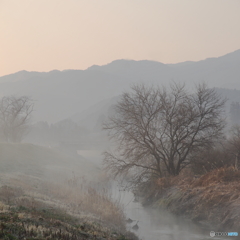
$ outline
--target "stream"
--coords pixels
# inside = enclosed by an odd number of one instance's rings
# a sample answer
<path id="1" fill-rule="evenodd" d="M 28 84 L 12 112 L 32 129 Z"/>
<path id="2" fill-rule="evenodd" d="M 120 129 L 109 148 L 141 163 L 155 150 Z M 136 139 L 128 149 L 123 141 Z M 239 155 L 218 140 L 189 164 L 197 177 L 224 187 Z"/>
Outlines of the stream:
<path id="1" fill-rule="evenodd" d="M 134 195 L 129 191 L 121 191 L 114 183 L 114 187 L 112 187 L 112 198 L 119 202 L 123 205 L 127 220 L 128 218 L 134 221 L 131 223 L 127 223 L 127 228 L 138 236 L 140 240 L 185 240 L 220 239 L 236 239 L 236 237 L 210 237 L 210 233 L 209 229 L 205 229 L 201 226 L 193 223 L 192 221 L 183 219 L 172 214 L 167 211 L 162 211 L 143 207 L 139 202 L 134 201 Z M 133 228 L 136 223 L 139 228 L 135 230 Z"/>
<path id="2" fill-rule="evenodd" d="M 214 231 L 214 229 L 205 229 L 201 226 L 190 221 L 174 215 L 167 211 L 162 211 L 144 207 L 138 202 L 134 200 L 135 198 L 132 192 L 128 191 L 124 191 L 118 186 L 117 182 L 113 182 L 111 187 L 111 195 L 113 200 L 119 203 L 123 206 L 126 217 L 126 220 L 131 219 L 134 221 L 131 223 L 127 223 L 127 230 L 134 232 L 138 236 L 140 240 L 195 240 L 218 239 L 224 240 L 231 239 L 237 239 L 237 237 L 210 237 L 210 231 Z M 94 155 L 90 150 L 91 156 L 81 153 L 81 155 L 93 162 L 95 164 L 99 165 L 99 155 L 97 154 Z M 137 224 L 138 229 L 134 230 L 133 226 Z"/>

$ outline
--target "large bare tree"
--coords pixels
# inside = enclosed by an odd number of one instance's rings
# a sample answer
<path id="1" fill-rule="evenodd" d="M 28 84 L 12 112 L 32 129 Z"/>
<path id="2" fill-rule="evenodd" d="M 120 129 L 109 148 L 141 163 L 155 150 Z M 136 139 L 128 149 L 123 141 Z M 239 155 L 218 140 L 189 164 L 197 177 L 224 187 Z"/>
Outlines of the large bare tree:
<path id="1" fill-rule="evenodd" d="M 190 93 L 186 90 L 185 86 L 173 83 L 168 88 L 154 87 L 147 87 L 143 85 L 136 85 L 132 87 L 132 91 L 123 93 L 120 100 L 115 106 L 114 113 L 102 127 L 108 131 L 109 135 L 116 147 L 113 152 L 109 151 L 104 153 L 104 161 L 106 166 L 115 176 L 120 174 L 131 173 L 135 182 L 139 182 L 144 181 L 154 176 L 161 177 L 167 174 L 174 175 L 178 175 L 183 168 L 190 164 L 190 160 L 193 153 L 207 147 L 212 146 L 217 139 L 221 137 L 224 126 L 223 112 L 225 101 L 218 95 L 214 89 L 208 89 L 206 84 L 197 85 L 194 93 Z"/>
<path id="2" fill-rule="evenodd" d="M 29 123 L 33 109 L 33 102 L 29 97 L 25 96 L 18 97 L 14 96 L 6 96 L 1 99 L 0 100 L 0 128 L 1 134 L 3 138 L 6 142 L 20 142 L 25 134 L 26 134 L 29 128 Z"/>

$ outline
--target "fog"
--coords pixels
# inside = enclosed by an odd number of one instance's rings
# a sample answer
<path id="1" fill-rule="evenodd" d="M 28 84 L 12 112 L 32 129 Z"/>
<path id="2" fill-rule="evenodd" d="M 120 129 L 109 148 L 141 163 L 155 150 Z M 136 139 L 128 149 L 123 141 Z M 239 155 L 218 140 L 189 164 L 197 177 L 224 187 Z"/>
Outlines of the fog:
<path id="1" fill-rule="evenodd" d="M 219 232 L 237 232 L 240 228 L 240 61 L 239 0 L 224 1 L 160 0 L 84 0 L 43 0 L 39 1 L 19 0 L 0 0 L 0 198 L 0 239 L 119 240 L 189 240 L 212 239 L 216 231 L 215 239 L 232 239 L 217 236 Z"/>
<path id="2" fill-rule="evenodd" d="M 235 124 L 240 124 L 240 112 L 232 110 L 232 103 L 240 103 L 240 70 L 239 66 L 240 58 L 240 50 L 221 57 L 203 60 L 199 62 L 188 62 L 176 64 L 166 64 L 150 61 L 140 61 L 118 60 L 103 66 L 93 66 L 86 70 L 53 71 L 44 73 L 24 71 L 9 75 L 0 78 L 0 96 L 30 96 L 34 103 L 34 110 L 29 130 L 20 143 L 7 143 L 2 140 L 0 154 L 1 159 L 0 166 L 1 171 L 0 182 L 1 187 L 7 185 L 20 188 L 39 201 L 63 208 L 70 213 L 82 217 L 80 203 L 84 203 L 89 214 L 96 214 L 96 209 L 84 202 L 85 196 L 88 188 L 94 189 L 105 196 L 103 192 L 107 189 L 107 195 L 124 213 L 124 221 L 126 229 L 133 232 L 142 240 L 177 240 L 210 239 L 209 232 L 213 229 L 209 226 L 200 225 L 180 216 L 173 215 L 165 209 L 157 211 L 148 207 L 143 207 L 140 202 L 136 202 L 133 194 L 130 190 L 126 190 L 106 174 L 103 168 L 103 152 L 115 146 L 113 141 L 108 138 L 107 132 L 102 129 L 104 123 L 113 112 L 113 107 L 118 101 L 122 93 L 129 90 L 133 83 L 144 83 L 148 85 L 153 85 L 165 86 L 171 82 L 184 83 L 190 92 L 197 83 L 206 82 L 210 88 L 215 88 L 217 93 L 227 100 L 225 111 L 228 129 Z M 114 223 L 122 225 L 118 222 L 122 215 L 118 214 Z M 125 219 L 132 219 L 133 223 L 125 223 Z M 134 225 L 138 225 L 138 229 L 133 229 Z"/>

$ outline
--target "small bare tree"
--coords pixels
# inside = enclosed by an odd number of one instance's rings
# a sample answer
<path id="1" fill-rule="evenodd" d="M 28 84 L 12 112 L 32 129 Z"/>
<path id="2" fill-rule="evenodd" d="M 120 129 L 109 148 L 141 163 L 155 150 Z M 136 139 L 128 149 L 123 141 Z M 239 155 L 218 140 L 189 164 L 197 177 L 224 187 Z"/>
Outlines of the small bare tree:
<path id="1" fill-rule="evenodd" d="M 18 97 L 12 96 L 4 96 L 0 101 L 0 126 L 1 134 L 3 138 L 6 142 L 20 142 L 25 134 L 26 134 L 29 128 L 29 123 L 33 109 L 33 102 L 29 97 L 25 96 Z"/>
<path id="2" fill-rule="evenodd" d="M 187 92 L 184 85 L 172 84 L 168 89 L 157 87 L 147 87 L 143 85 L 136 85 L 132 87 L 132 92 L 125 92 L 115 107 L 115 112 L 104 125 L 103 128 L 108 131 L 110 137 L 117 146 L 113 152 L 108 151 L 104 153 L 104 161 L 107 168 L 116 176 L 120 174 L 132 173 L 134 182 L 142 182 L 154 176 L 161 177 L 166 173 L 172 175 L 178 175 L 183 168 L 190 164 L 191 155 L 195 152 L 213 145 L 216 140 L 221 137 L 225 122 L 222 115 L 224 107 L 225 101 L 218 95 L 214 89 L 208 89 L 205 84 L 197 86 L 194 95 Z"/>

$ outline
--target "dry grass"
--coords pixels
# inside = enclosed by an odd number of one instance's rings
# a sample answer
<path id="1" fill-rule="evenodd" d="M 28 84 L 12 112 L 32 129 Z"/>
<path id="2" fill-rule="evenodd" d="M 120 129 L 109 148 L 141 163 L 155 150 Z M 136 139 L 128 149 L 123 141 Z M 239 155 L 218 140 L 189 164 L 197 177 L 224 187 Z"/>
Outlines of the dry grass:
<path id="1" fill-rule="evenodd" d="M 48 240 L 52 239 L 73 240 L 92 240 L 97 239 L 120 240 L 137 240 L 137 237 L 132 234 L 128 234 L 128 236 L 125 236 L 118 232 L 110 230 L 110 228 L 104 227 L 99 224 L 93 222 L 75 218 L 58 209 L 45 210 L 45 209 L 39 210 L 33 210 L 26 207 L 7 206 L 9 210 L 3 211 L 0 210 L 0 239 L 35 239 Z M 2 205 L 1 201 L 0 205 Z"/>
<path id="2" fill-rule="evenodd" d="M 221 167 L 223 168 L 216 169 L 201 176 L 195 176 L 188 170 L 184 171 L 178 176 L 158 179 L 155 183 L 155 190 L 151 190 L 147 197 L 151 197 L 153 202 L 155 206 L 168 208 L 172 212 L 176 214 L 183 214 L 196 221 L 208 221 L 208 224 L 212 223 L 217 228 L 221 229 L 225 228 L 234 230 L 240 227 L 240 171 L 232 167 Z"/>
<path id="3" fill-rule="evenodd" d="M 190 169 L 186 169 L 186 170 L 181 172 L 178 176 L 165 177 L 157 179 L 156 182 L 155 188 L 160 189 L 166 189 L 175 186 L 183 188 L 188 187 L 188 188 L 203 187 L 207 187 L 207 186 L 220 183 L 227 184 L 239 183 L 240 181 L 240 170 L 236 170 L 235 168 L 231 166 L 232 167 L 222 167 L 218 169 L 216 169 L 203 175 L 198 175 L 198 176 L 193 174 Z"/>
<path id="4" fill-rule="evenodd" d="M 157 179 L 156 183 L 158 188 L 163 189 L 169 188 L 169 187 L 181 185 L 190 184 L 192 183 L 194 179 L 194 175 L 190 169 L 185 169 L 177 176 L 173 176 L 165 177 Z"/>
<path id="5" fill-rule="evenodd" d="M 2 202 L 0 202 L 0 212 L 7 212 L 9 208 L 10 207 Z"/>
<path id="6" fill-rule="evenodd" d="M 129 237 L 125 237 L 119 233 L 125 231 L 125 219 L 122 205 L 117 201 L 112 199 L 108 186 L 109 186 L 107 177 L 98 169 L 87 162 L 78 158 L 71 159 L 40 147 L 20 144 L 0 144 L 1 154 L 0 199 L 0 220 L 6 221 L 7 227 L 0 234 L 0 239 L 23 239 L 21 238 L 8 238 L 8 232 L 18 229 L 18 234 L 26 233 L 26 239 L 50 239 L 51 231 L 54 230 L 55 239 L 100 239 L 102 238 L 111 240 L 124 239 L 137 239 L 133 236 Z M 77 232 L 81 236 L 82 231 L 87 232 L 87 235 L 76 238 L 69 238 Z M 62 230 L 62 234 L 66 238 L 58 238 L 61 225 L 63 226 Z M 63 231 L 70 223 L 73 225 L 67 232 Z M 81 223 L 80 230 L 75 226 L 80 222 Z M 24 225 L 19 226 L 19 222 L 24 222 Z M 89 179 L 82 177 L 75 177 L 78 176 L 85 176 Z M 99 232 L 96 236 L 94 232 Z"/>
<path id="7" fill-rule="evenodd" d="M 124 214 L 123 207 L 117 200 L 113 200 L 109 191 L 107 187 L 92 182 L 88 182 L 86 179 L 74 177 L 63 184 L 54 183 L 48 184 L 47 182 L 47 186 L 42 188 L 46 191 L 45 194 L 57 200 L 59 200 L 67 205 L 69 210 L 74 214 L 91 214 L 98 217 L 102 221 L 108 224 L 114 225 L 119 227 L 120 229 L 124 229 L 124 221 L 125 219 Z"/>
<path id="8" fill-rule="evenodd" d="M 102 176 L 101 177 L 102 182 L 94 182 L 88 181 L 83 177 L 76 177 L 74 174 L 71 179 L 67 179 L 61 182 L 56 182 L 42 181 L 36 178 L 31 178 L 25 175 L 20 175 L 17 177 L 11 178 L 6 181 L 7 185 L 0 187 L 0 200 L 8 204 L 13 204 L 17 206 L 27 207 L 33 210 L 47 208 L 46 205 L 50 205 L 54 208 L 60 208 L 70 214 L 75 216 L 91 218 L 122 231 L 125 231 L 125 218 L 123 208 L 119 201 L 112 199 L 108 186 L 107 179 Z"/>
<path id="9" fill-rule="evenodd" d="M 199 187 L 208 186 L 208 185 L 222 182 L 225 183 L 236 182 L 240 182 L 240 171 L 237 170 L 233 167 L 223 167 L 218 169 L 217 169 L 210 172 L 200 177 L 199 179 L 195 180 L 193 184 L 191 185 L 194 187 Z"/>

